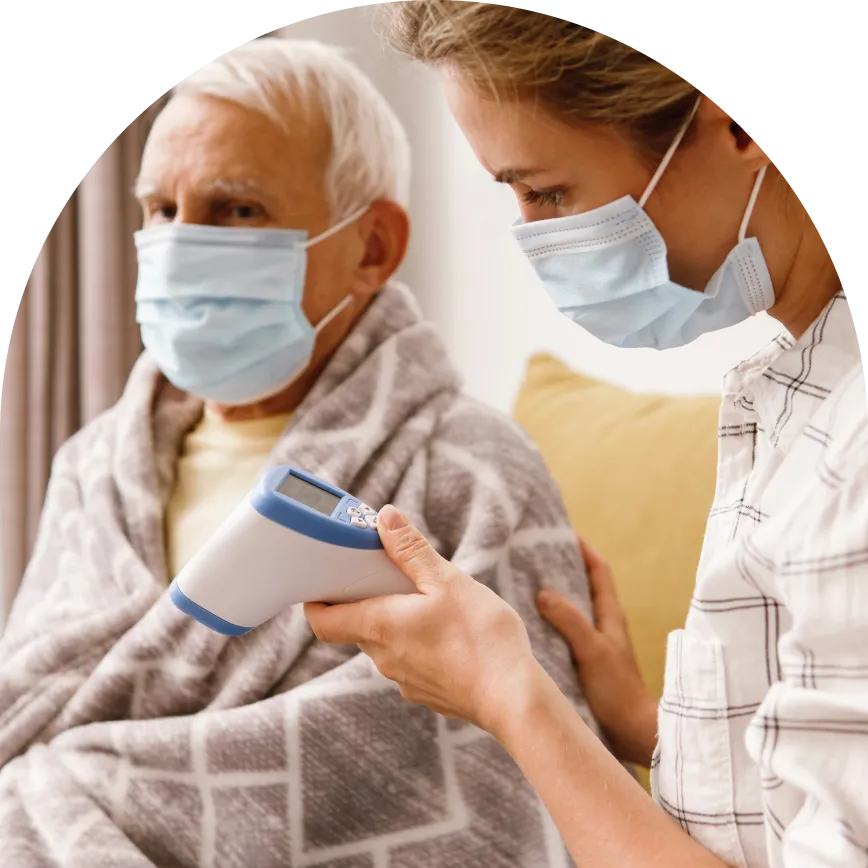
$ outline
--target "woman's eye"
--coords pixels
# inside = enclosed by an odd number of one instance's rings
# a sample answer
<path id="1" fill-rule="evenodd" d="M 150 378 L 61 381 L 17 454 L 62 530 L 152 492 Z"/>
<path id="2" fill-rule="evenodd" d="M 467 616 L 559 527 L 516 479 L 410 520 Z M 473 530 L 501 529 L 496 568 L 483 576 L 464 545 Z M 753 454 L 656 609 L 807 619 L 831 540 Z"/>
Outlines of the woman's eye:
<path id="1" fill-rule="evenodd" d="M 559 190 L 539 191 L 531 189 L 522 194 L 523 201 L 527 204 L 542 206 L 558 207 L 562 202 L 564 197 L 564 190 Z"/>

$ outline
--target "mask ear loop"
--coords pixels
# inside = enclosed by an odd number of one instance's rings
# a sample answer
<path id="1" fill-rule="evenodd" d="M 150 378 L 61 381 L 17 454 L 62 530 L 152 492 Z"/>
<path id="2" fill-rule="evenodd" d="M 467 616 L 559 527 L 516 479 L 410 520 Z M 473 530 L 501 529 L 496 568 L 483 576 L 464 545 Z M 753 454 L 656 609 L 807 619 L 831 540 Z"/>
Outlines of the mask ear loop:
<path id="1" fill-rule="evenodd" d="M 367 204 L 356 210 L 340 221 L 313 238 L 306 240 L 302 246 L 306 249 L 335 234 L 356 220 L 366 212 L 370 206 Z"/>
<path id="2" fill-rule="evenodd" d="M 352 223 L 368 210 L 370 206 L 367 204 L 357 209 L 339 222 L 312 239 L 307 240 L 304 245 L 305 249 L 331 236 Z M 321 331 L 338 315 L 344 310 L 354 297 L 350 293 L 318 322 L 314 328 L 315 335 Z"/>
<path id="3" fill-rule="evenodd" d="M 286 381 L 276 388 L 253 399 L 250 403 L 255 403 L 267 399 L 284 391 L 294 384 L 308 369 L 308 364 L 300 370 L 296 372 Z M 313 328 L 314 334 L 318 334 L 333 319 L 351 302 L 353 295 L 349 294 L 318 322 Z"/>
<path id="4" fill-rule="evenodd" d="M 639 207 L 643 208 L 648 199 L 654 190 L 686 133 L 698 109 L 703 97 L 700 95 L 696 101 L 687 118 L 668 149 L 642 195 L 638 203 Z"/>
<path id="5" fill-rule="evenodd" d="M 739 244 L 745 240 L 748 225 L 751 217 L 768 167 L 764 165 L 758 172 L 739 230 L 738 237 Z"/>
<path id="6" fill-rule="evenodd" d="M 317 334 L 323 330 L 334 318 L 344 310 L 351 301 L 353 297 L 352 293 L 348 295 L 340 302 L 328 313 L 320 319 L 314 328 L 314 332 Z"/>

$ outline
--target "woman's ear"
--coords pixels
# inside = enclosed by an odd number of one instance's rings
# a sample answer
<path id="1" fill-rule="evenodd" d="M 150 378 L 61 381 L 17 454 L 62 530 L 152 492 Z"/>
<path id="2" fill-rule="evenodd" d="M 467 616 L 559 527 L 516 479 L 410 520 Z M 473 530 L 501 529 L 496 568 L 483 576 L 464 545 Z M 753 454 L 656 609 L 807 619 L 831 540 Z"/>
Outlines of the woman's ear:
<path id="1" fill-rule="evenodd" d="M 398 269 L 405 255 L 409 239 L 410 223 L 406 211 L 398 204 L 389 200 L 378 200 L 373 203 L 365 215 L 360 218 L 359 225 L 364 243 L 363 256 L 356 269 L 354 277 L 354 293 L 360 296 L 370 296 L 379 291 Z"/>
<path id="2" fill-rule="evenodd" d="M 719 103 L 706 94 L 699 107 L 699 116 L 704 120 L 704 126 L 710 142 L 717 148 L 719 153 L 746 166 L 752 172 L 757 172 L 771 160 L 764 147 Z"/>
<path id="3" fill-rule="evenodd" d="M 729 126 L 729 133 L 735 146 L 736 151 L 741 159 L 755 164 L 754 168 L 758 171 L 769 161 L 769 157 L 762 145 L 736 120 L 731 120 Z"/>
<path id="4" fill-rule="evenodd" d="M 730 126 L 730 133 L 735 138 L 736 144 L 739 150 L 742 151 L 746 148 L 750 147 L 753 143 L 751 139 L 748 135 L 735 121 L 731 121 Z"/>

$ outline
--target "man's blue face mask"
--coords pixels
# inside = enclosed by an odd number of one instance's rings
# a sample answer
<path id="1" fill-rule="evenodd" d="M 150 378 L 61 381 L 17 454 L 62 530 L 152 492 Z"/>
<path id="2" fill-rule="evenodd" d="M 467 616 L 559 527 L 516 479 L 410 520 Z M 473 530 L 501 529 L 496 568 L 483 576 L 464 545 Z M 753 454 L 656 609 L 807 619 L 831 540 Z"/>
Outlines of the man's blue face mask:
<path id="1" fill-rule="evenodd" d="M 638 203 L 630 195 L 591 211 L 565 217 L 513 225 L 512 232 L 559 311 L 601 340 L 617 347 L 666 349 L 687 344 L 702 334 L 729 327 L 774 304 L 774 290 L 757 238 L 744 238 L 766 169 L 758 173 L 742 222 L 737 243 L 701 293 L 670 281 L 665 241 L 643 209 L 681 141 L 698 107 L 698 102 L 660 164 Z"/>
<path id="2" fill-rule="evenodd" d="M 138 258 L 137 312 L 143 343 L 172 384 L 199 397 L 226 405 L 241 405 L 256 402 L 284 390 L 309 365 L 317 333 L 351 301 L 349 295 L 313 328 L 302 310 L 308 248 L 350 224 L 366 211 L 363 207 L 310 241 L 303 230 L 236 228 L 186 224 L 167 224 L 135 233 Z"/>

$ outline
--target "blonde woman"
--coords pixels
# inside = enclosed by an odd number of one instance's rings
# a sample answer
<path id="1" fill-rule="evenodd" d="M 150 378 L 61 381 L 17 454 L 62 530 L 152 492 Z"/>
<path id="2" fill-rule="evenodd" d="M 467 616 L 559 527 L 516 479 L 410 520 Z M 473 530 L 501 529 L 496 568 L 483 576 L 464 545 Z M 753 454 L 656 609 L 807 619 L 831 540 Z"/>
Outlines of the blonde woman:
<path id="1" fill-rule="evenodd" d="M 390 37 L 397 49 L 438 69 L 452 112 L 485 169 L 516 192 L 522 220 L 512 231 L 557 306 L 580 325 L 611 345 L 667 349 L 765 310 L 784 327 L 780 338 L 727 376 L 721 413 L 718 484 L 687 623 L 669 638 L 664 694 L 659 706 L 642 685 L 606 564 L 585 549 L 594 592 L 595 625 L 588 623 L 566 600 L 544 592 L 539 607 L 574 649 L 582 686 L 618 757 L 652 767 L 653 802 L 590 732 L 534 660 L 521 619 L 494 593 L 442 560 L 403 515 L 388 506 L 379 521 L 385 547 L 419 589 L 418 595 L 306 610 L 318 637 L 331 642 L 357 642 L 410 701 L 477 723 L 503 744 L 545 801 L 574 859 L 583 866 L 864 866 L 868 852 L 868 429 L 864 375 L 848 306 L 829 254 L 796 195 L 747 132 L 683 79 L 637 51 L 586 28 L 535 13 L 487 4 L 430 0 L 385 5 Z"/>

